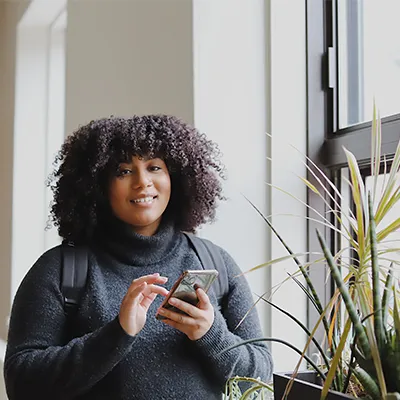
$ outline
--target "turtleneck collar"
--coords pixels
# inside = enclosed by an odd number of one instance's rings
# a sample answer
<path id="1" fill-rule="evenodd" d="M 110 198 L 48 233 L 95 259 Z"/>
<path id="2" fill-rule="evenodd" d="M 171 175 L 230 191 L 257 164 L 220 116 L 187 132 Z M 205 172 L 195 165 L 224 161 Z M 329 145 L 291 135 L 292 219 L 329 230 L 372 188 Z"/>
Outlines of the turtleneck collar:
<path id="1" fill-rule="evenodd" d="M 179 234 L 174 225 L 171 221 L 162 221 L 157 232 L 152 236 L 144 236 L 134 232 L 131 226 L 113 216 L 98 230 L 95 236 L 97 246 L 102 250 L 109 253 L 118 260 L 124 263 L 134 266 L 141 266 L 148 265 L 159 262 L 169 255 L 174 248 L 179 244 Z"/>

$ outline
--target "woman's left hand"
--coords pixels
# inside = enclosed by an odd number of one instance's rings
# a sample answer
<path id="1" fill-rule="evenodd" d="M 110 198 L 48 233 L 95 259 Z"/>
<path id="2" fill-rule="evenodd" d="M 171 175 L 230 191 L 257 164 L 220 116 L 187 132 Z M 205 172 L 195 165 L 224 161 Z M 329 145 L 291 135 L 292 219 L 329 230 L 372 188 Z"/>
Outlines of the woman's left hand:
<path id="1" fill-rule="evenodd" d="M 201 288 L 197 288 L 196 291 L 199 301 L 199 303 L 195 306 L 176 298 L 171 298 L 168 303 L 179 309 L 188 315 L 182 314 L 162 308 L 158 312 L 167 319 L 161 320 L 165 323 L 177 329 L 188 336 L 188 338 L 193 341 L 200 339 L 208 332 L 214 321 L 214 310 L 208 296 Z"/>

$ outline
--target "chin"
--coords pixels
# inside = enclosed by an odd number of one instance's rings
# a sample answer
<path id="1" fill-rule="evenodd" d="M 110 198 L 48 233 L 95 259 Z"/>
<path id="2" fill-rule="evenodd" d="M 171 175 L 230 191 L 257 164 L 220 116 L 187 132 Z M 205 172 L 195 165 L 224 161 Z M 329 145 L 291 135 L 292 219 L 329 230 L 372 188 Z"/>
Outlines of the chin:
<path id="1" fill-rule="evenodd" d="M 161 221 L 161 219 L 157 219 L 154 219 L 146 221 L 141 220 L 139 221 L 135 220 L 125 221 L 134 228 L 144 229 L 145 228 L 155 225 L 159 224 Z"/>

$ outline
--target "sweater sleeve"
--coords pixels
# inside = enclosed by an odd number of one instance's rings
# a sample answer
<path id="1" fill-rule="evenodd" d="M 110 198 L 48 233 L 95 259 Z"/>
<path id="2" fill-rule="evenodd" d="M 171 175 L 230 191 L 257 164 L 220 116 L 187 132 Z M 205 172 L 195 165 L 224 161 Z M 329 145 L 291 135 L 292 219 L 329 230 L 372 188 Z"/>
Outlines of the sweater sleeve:
<path id="1" fill-rule="evenodd" d="M 50 250 L 41 256 L 25 277 L 20 286 L 15 297 L 11 314 L 4 370 L 4 374 L 7 392 L 10 400 L 22 400 L 28 397 L 46 399 L 71 399 L 84 393 L 111 371 L 128 353 L 136 339 L 126 334 L 116 318 L 97 330 L 66 343 L 65 336 L 67 325 L 60 288 L 60 247 Z"/>
<path id="2" fill-rule="evenodd" d="M 229 286 L 229 292 L 222 313 L 216 312 L 214 322 L 209 331 L 200 339 L 196 343 L 200 350 L 214 368 L 214 376 L 220 379 L 221 387 L 230 378 L 236 376 L 258 378 L 265 382 L 270 382 L 272 376 L 273 366 L 272 356 L 265 342 L 259 342 L 243 345 L 221 354 L 224 349 L 249 339 L 260 338 L 264 336 L 262 332 L 257 312 L 255 308 L 251 291 L 246 279 L 241 273 L 242 272 L 230 255 L 221 249 L 222 254 L 228 274 Z M 239 324 L 245 315 L 243 322 Z"/>

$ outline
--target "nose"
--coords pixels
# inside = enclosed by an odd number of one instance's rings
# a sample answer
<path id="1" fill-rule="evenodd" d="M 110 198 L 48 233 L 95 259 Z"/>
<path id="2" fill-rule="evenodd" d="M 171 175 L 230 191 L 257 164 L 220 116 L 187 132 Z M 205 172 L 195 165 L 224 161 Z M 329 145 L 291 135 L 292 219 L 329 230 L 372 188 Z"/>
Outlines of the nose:
<path id="1" fill-rule="evenodd" d="M 152 186 L 153 183 L 150 175 L 148 171 L 146 170 L 138 170 L 135 175 L 133 180 L 132 181 L 132 185 L 135 189 L 139 188 L 143 188 Z"/>

